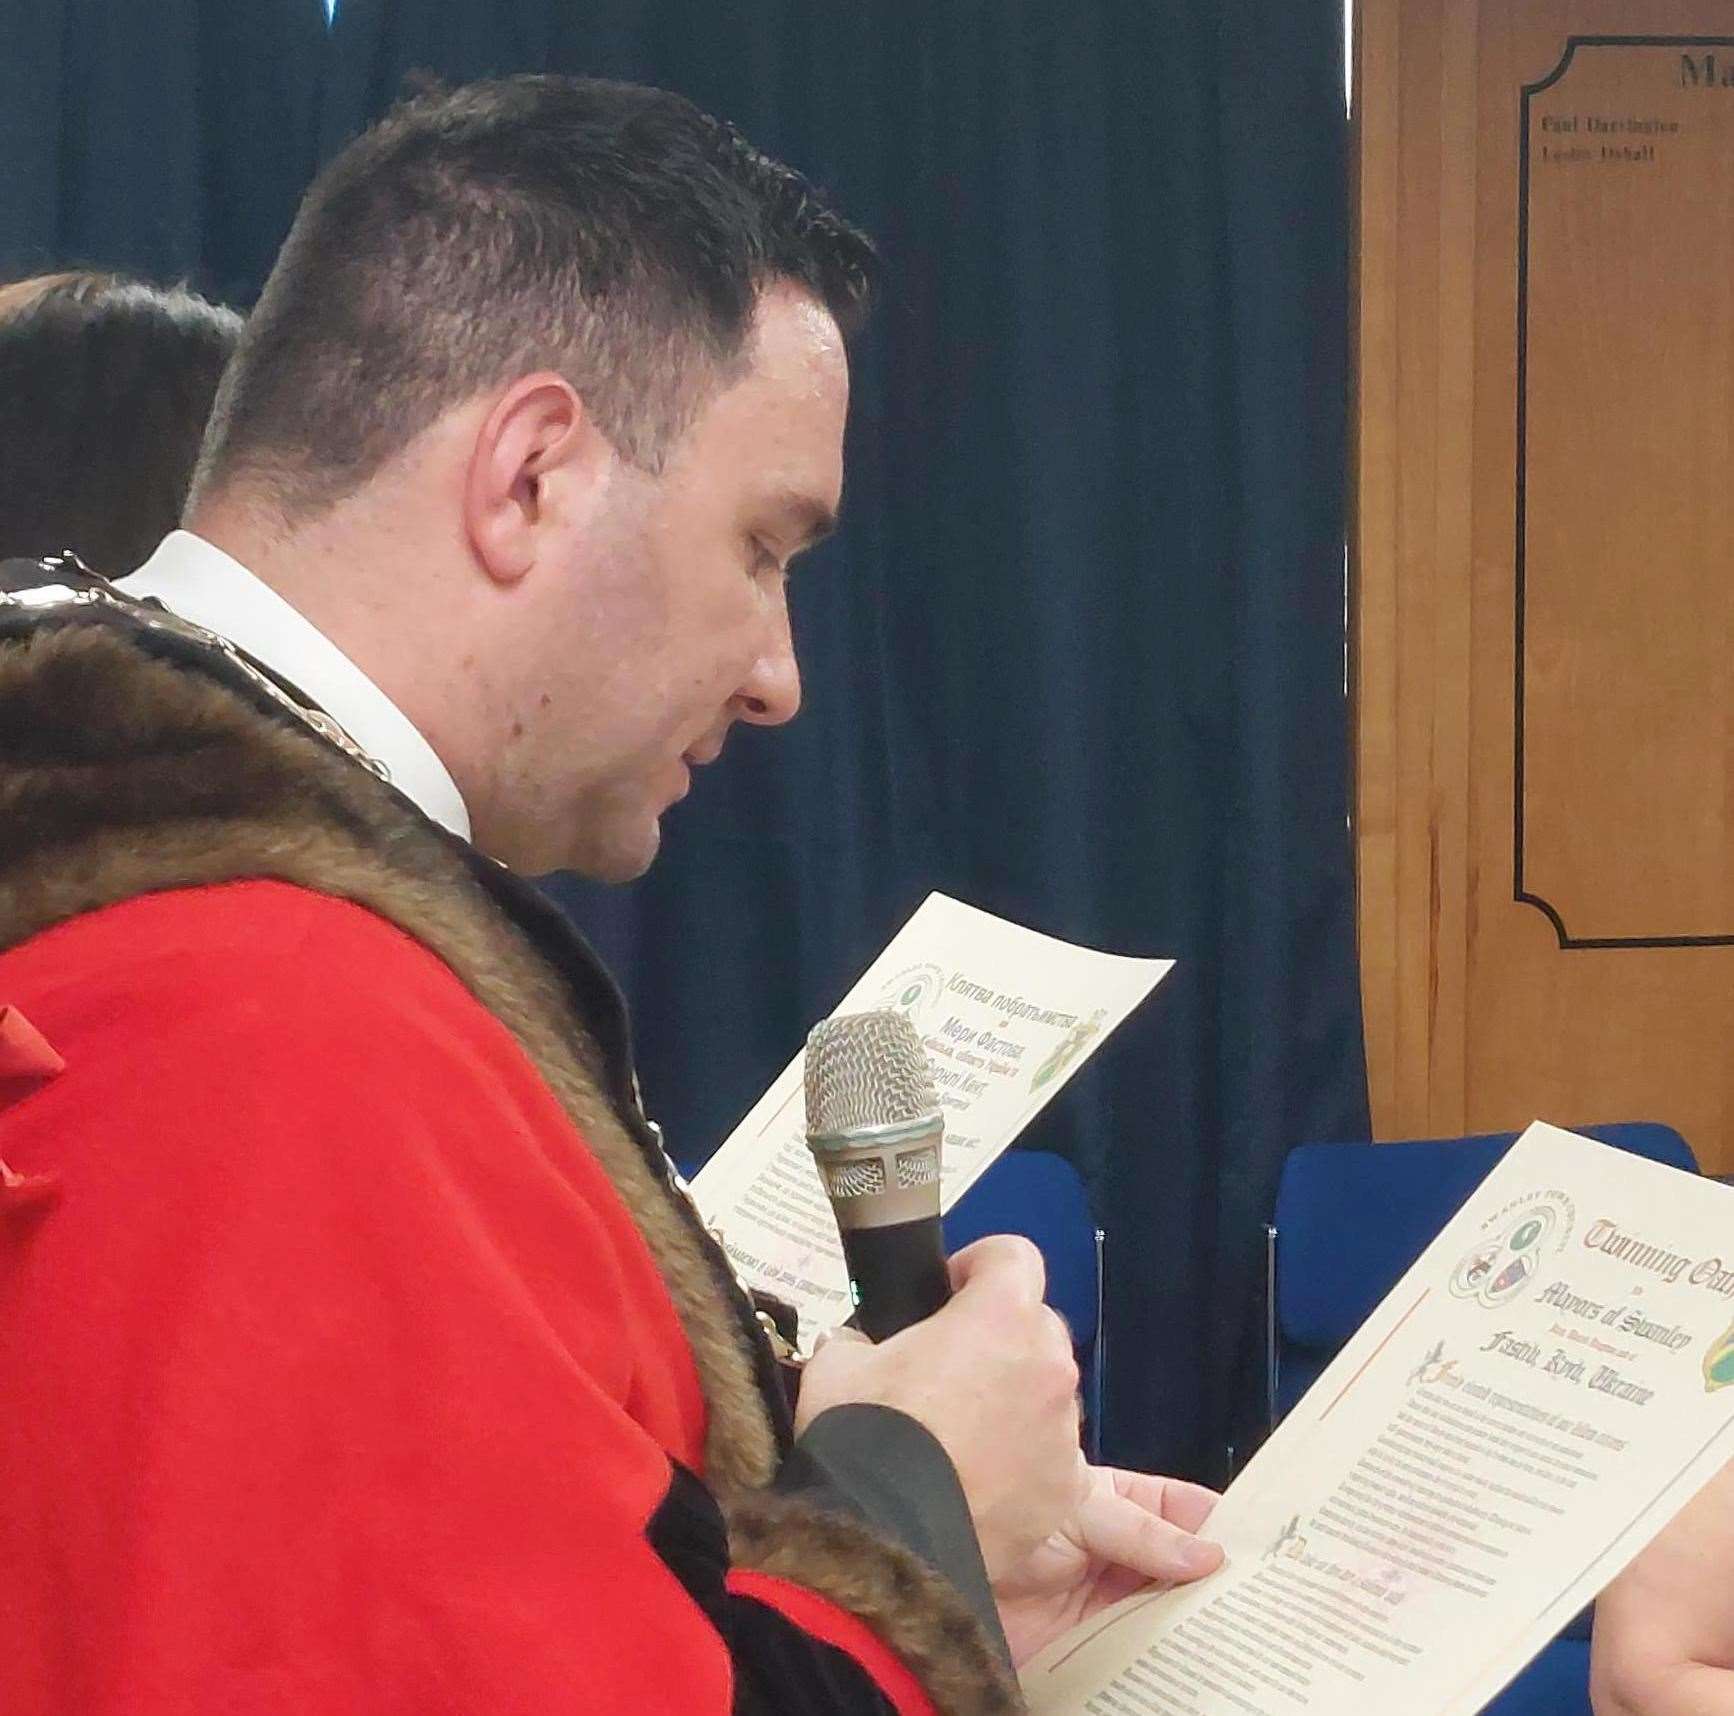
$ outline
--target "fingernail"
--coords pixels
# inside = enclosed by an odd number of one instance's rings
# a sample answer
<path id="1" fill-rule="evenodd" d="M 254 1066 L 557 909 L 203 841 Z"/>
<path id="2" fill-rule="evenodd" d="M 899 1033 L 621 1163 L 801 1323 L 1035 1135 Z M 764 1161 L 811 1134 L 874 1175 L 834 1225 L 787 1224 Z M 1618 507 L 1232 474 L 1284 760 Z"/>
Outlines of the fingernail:
<path id="1" fill-rule="evenodd" d="M 1223 1558 L 1219 1546 L 1194 1537 L 1182 1546 L 1180 1558 L 1185 1570 L 1195 1575 L 1214 1570 Z"/>

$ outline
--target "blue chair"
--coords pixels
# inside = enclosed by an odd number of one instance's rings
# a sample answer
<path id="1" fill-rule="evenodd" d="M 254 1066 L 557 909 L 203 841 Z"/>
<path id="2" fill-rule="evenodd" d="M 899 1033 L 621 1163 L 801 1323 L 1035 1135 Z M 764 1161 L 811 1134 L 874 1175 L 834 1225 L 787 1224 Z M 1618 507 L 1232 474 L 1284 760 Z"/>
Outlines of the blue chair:
<path id="1" fill-rule="evenodd" d="M 1290 1408 L 1516 1140 L 1515 1132 L 1374 1145 L 1362 1143 L 1300 1145 L 1289 1153 L 1282 1172 L 1275 1217 L 1273 1422 Z M 1675 1129 L 1649 1122 L 1581 1127 L 1585 1135 L 1637 1155 L 1696 1173 L 1699 1167 L 1689 1146 Z"/>
<path id="2" fill-rule="evenodd" d="M 1589 1689 L 1591 1647 L 1588 1635 L 1589 1610 L 1580 1618 L 1582 1633 L 1577 1632 L 1578 1623 L 1547 1646 L 1512 1682 L 1485 1707 L 1482 1716 L 1592 1716 Z"/>
<path id="3" fill-rule="evenodd" d="M 1516 1140 L 1516 1132 L 1388 1144 L 1326 1143 L 1297 1146 L 1284 1162 L 1269 1243 L 1267 1388 L 1272 1427 L 1293 1405 Z M 1586 1610 L 1486 1709 L 1485 1716 L 1589 1716 L 1589 1617 Z M 1699 1171 L 1692 1149 L 1675 1129 L 1649 1122 L 1579 1127 L 1601 1142 L 1691 1173 Z"/>
<path id="4" fill-rule="evenodd" d="M 1015 1233 L 1030 1239 L 1041 1250 L 1047 1269 L 1047 1302 L 1066 1317 L 1084 1376 L 1086 1445 L 1093 1458 L 1098 1458 L 1105 1355 L 1102 1336 L 1103 1236 L 1091 1213 L 1083 1181 L 1069 1162 L 1049 1152 L 1014 1149 L 1003 1155 L 986 1170 L 945 1217 L 943 1227 L 948 1251 L 954 1251 L 990 1233 Z"/>

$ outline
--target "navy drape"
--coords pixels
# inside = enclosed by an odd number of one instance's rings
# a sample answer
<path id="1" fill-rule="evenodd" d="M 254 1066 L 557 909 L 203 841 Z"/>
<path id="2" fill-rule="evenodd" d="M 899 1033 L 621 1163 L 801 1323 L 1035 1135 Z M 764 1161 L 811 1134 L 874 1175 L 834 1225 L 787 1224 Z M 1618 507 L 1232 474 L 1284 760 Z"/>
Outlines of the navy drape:
<path id="1" fill-rule="evenodd" d="M 256 294 L 317 161 L 317 119 L 327 23 L 321 0 L 0 0 L 0 279 L 78 265 L 121 267 L 165 282 L 184 278 L 209 295 L 242 306 Z"/>

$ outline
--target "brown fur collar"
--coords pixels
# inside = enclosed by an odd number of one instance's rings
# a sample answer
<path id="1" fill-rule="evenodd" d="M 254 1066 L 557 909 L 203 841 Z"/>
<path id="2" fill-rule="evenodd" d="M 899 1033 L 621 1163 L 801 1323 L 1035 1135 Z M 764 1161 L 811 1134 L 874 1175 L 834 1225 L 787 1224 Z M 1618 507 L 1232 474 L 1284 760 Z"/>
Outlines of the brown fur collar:
<path id="1" fill-rule="evenodd" d="M 1017 1685 L 975 1616 L 955 1587 L 909 1550 L 884 1542 L 856 1520 L 796 1497 L 764 1492 L 736 1497 L 726 1505 L 733 1563 L 782 1577 L 819 1593 L 864 1620 L 902 1659 L 944 1716 L 1008 1716 L 1026 1708 Z"/>
<path id="2" fill-rule="evenodd" d="M 7 947 L 66 919 L 146 892 L 259 877 L 279 879 L 363 904 L 429 947 L 516 1037 L 610 1176 L 658 1262 L 691 1344 L 708 1408 L 707 1481 L 721 1491 L 765 1485 L 777 1463 L 772 1430 L 740 1335 L 684 1219 L 596 1085 L 596 1055 L 557 977 L 471 876 L 460 853 L 396 792 L 290 719 L 263 714 L 227 684 L 150 656 L 112 623 L 77 623 L 42 629 L 0 648 L 0 947 Z"/>

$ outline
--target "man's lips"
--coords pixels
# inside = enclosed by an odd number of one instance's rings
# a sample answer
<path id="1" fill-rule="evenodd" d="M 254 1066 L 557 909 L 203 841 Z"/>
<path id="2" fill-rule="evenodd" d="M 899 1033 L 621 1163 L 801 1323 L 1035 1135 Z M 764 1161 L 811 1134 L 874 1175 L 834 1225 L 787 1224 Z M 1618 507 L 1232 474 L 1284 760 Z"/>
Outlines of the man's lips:
<path id="1" fill-rule="evenodd" d="M 695 744 L 681 755 L 680 762 L 681 779 L 673 801 L 678 802 L 686 797 L 691 788 L 693 770 L 715 761 L 723 747 L 724 739 L 722 735 Z"/>

